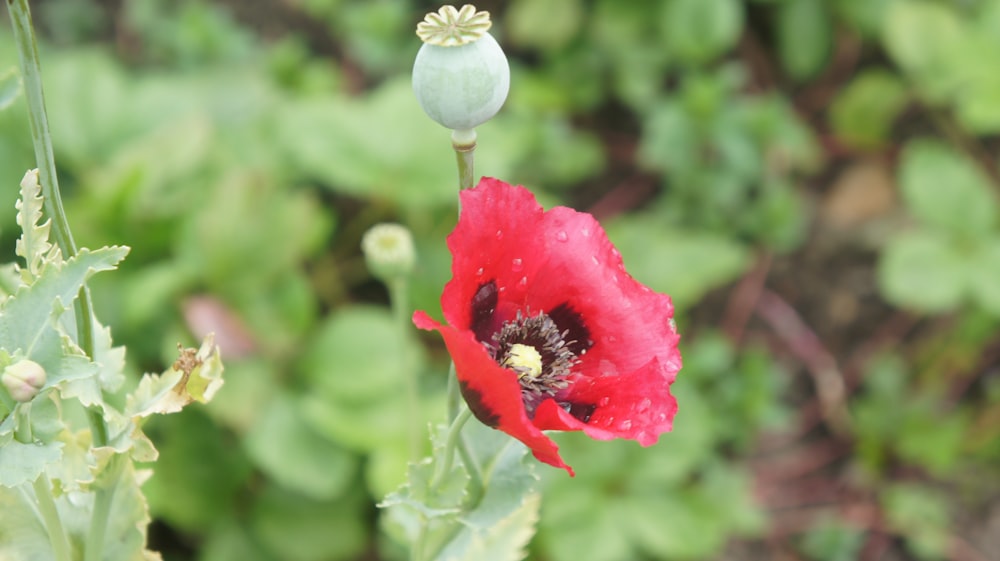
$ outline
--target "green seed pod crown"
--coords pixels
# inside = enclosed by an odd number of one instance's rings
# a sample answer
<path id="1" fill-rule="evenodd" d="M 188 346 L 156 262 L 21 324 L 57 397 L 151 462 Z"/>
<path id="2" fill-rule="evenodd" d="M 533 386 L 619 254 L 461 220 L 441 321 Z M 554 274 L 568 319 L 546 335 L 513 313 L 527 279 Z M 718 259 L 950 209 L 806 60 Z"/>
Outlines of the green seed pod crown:
<path id="1" fill-rule="evenodd" d="M 511 84 L 508 62 L 500 46 L 488 32 L 491 25 L 488 12 L 477 12 L 473 5 L 465 5 L 459 10 L 449 5 L 441 8 L 438 12 L 428 14 L 418 26 L 417 33 L 424 43 L 418 53 L 414 65 L 412 77 L 413 88 L 418 101 L 425 112 L 435 121 L 452 130 L 469 130 L 487 121 L 497 113 L 506 99 Z"/>

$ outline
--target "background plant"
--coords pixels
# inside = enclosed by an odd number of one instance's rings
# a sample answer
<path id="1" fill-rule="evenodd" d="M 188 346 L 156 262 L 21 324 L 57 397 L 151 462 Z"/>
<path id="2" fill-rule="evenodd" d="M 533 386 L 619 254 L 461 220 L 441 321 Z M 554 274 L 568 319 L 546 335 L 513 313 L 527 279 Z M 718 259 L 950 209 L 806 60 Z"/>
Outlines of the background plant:
<path id="1" fill-rule="evenodd" d="M 698 559 L 793 554 L 805 559 L 902 558 L 989 559 L 1000 547 L 986 530 L 997 515 L 998 428 L 996 256 L 997 133 L 1000 96 L 992 66 L 1000 51 L 1000 3 L 921 0 L 639 0 L 519 0 L 476 5 L 493 13 L 496 33 L 512 62 L 512 90 L 503 112 L 479 130 L 478 173 L 515 179 L 539 190 L 545 204 L 565 203 L 598 214 L 637 279 L 675 297 L 687 363 L 675 387 L 681 407 L 674 432 L 642 455 L 628 443 L 592 445 L 569 435 L 560 441 L 578 479 L 546 472 L 541 530 L 529 553 L 536 559 Z M 372 504 L 401 481 L 408 452 L 405 396 L 396 391 L 403 367 L 421 371 L 426 411 L 440 411 L 445 355 L 433 341 L 397 335 L 382 287 L 368 276 L 358 247 L 362 233 L 373 223 L 393 219 L 412 228 L 420 257 L 410 301 L 415 308 L 434 308 L 449 271 L 443 238 L 454 223 L 454 169 L 446 135 L 415 105 L 407 75 L 418 46 L 411 27 L 436 5 L 414 1 L 313 0 L 285 3 L 48 0 L 37 5 L 56 158 L 76 236 L 91 247 L 126 242 L 134 248 L 118 273 L 93 277 L 94 302 L 128 354 L 127 372 L 158 371 L 175 360 L 174 342 L 215 329 L 227 361 L 227 386 L 212 404 L 146 425 L 162 456 L 145 488 L 154 518 L 153 542 L 170 559 L 391 559 L 399 553 L 381 531 Z M 0 42 L 0 170 L 6 171 L 0 201 L 18 198 L 16 179 L 33 165 L 11 39 Z M 0 241 L 11 262 L 17 233 L 13 208 L 0 215 Z"/>

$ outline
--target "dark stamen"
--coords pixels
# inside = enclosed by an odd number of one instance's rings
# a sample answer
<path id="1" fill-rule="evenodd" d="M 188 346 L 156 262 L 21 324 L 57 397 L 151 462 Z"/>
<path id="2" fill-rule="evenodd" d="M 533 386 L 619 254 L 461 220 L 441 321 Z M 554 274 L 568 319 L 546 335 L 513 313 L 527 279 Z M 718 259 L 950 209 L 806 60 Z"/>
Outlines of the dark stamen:
<path id="1" fill-rule="evenodd" d="M 541 372 L 536 375 L 519 375 L 519 381 L 525 406 L 529 416 L 533 416 L 536 407 L 547 397 L 553 397 L 568 386 L 568 379 L 572 369 L 579 361 L 578 355 L 571 349 L 581 347 L 575 341 L 567 339 L 569 331 L 561 331 L 556 323 L 549 315 L 542 313 L 532 316 L 523 314 L 519 311 L 515 319 L 504 323 L 500 331 L 492 335 L 492 343 L 487 345 L 496 361 L 502 365 L 506 363 L 513 345 L 520 344 L 532 347 L 541 355 Z"/>

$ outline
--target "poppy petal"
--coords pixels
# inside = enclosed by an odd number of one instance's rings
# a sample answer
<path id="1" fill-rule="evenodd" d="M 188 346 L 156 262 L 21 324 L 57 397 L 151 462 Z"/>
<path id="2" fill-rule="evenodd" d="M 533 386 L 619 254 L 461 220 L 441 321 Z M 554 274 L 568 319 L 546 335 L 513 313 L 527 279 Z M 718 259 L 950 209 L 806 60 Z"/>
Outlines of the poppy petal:
<path id="1" fill-rule="evenodd" d="M 426 313 L 419 311 L 412 316 L 416 327 L 427 330 L 437 330 L 442 336 L 450 354 L 455 362 L 456 371 L 463 395 L 476 417 L 485 424 L 509 434 L 530 448 L 535 458 L 544 463 L 567 470 L 573 476 L 573 471 L 561 458 L 558 452 L 558 446 L 527 418 L 521 396 L 521 391 L 515 373 L 498 365 L 471 332 L 458 330 L 448 325 L 440 324 L 431 319 Z"/>

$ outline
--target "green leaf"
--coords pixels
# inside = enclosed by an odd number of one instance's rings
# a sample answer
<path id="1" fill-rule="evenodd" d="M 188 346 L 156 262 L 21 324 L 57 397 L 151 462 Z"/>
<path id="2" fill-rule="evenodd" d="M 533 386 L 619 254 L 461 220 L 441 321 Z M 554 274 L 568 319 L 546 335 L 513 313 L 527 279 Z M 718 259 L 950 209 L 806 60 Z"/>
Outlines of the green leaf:
<path id="1" fill-rule="evenodd" d="M 892 58 L 906 70 L 914 74 L 923 90 L 931 99 L 940 100 L 955 87 L 951 78 L 954 74 L 951 69 L 958 48 L 966 31 L 955 11 L 946 4 L 929 1 L 895 1 L 890 3 L 883 20 L 883 42 Z"/>
<path id="2" fill-rule="evenodd" d="M 915 310 L 932 313 L 941 312 L 952 309 L 959 305 L 966 289 L 968 276 L 967 263 L 946 240 L 930 232 L 917 231 L 900 235 L 889 240 L 884 249 L 878 265 L 878 281 L 884 295 L 891 302 Z"/>
<path id="3" fill-rule="evenodd" d="M 1000 316 L 1000 237 L 995 236 L 978 245 L 978 250 L 970 259 L 970 279 L 972 294 L 980 306 L 995 316 Z"/>
<path id="4" fill-rule="evenodd" d="M 409 79 L 397 79 L 388 82 L 362 99 L 344 99 L 307 101 L 291 105 L 280 114 L 275 144 L 286 150 L 289 160 L 311 178 L 317 178 L 336 193 L 385 201 L 415 209 L 454 203 L 457 183 L 448 131 L 427 118 L 420 109 L 413 94 Z M 489 163 L 490 168 L 477 171 L 500 177 L 507 175 L 511 163 L 509 155 L 495 151 L 487 142 L 482 142 L 482 154 L 477 149 L 477 162 Z M 488 138 L 490 126 L 478 131 L 481 139 Z"/>
<path id="5" fill-rule="evenodd" d="M 534 48 L 546 51 L 554 51 L 566 45 L 578 32 L 583 22 L 584 10 L 579 0 L 514 0 L 505 12 L 506 33 L 512 43 L 521 47 Z"/>
<path id="6" fill-rule="evenodd" d="M 778 6 L 777 23 L 777 37 L 780 59 L 785 70 L 795 79 L 802 80 L 814 76 L 822 69 L 828 58 L 832 47 L 832 18 L 827 9 L 827 4 L 822 0 L 796 0 L 782 3 Z"/>
<path id="7" fill-rule="evenodd" d="M 882 493 L 881 502 L 890 526 L 905 536 L 907 548 L 919 558 L 928 560 L 944 558 L 949 540 L 948 532 L 949 520 L 947 501 L 937 492 L 927 487 L 911 484 L 896 484 Z"/>
<path id="8" fill-rule="evenodd" d="M 526 546 L 535 533 L 535 526 L 538 520 L 542 494 L 536 492 L 525 495 L 520 505 L 514 508 L 503 517 L 493 521 L 491 526 L 476 530 L 464 529 L 455 540 L 451 542 L 441 554 L 440 559 L 451 561 L 519 561 L 526 556 Z"/>
<path id="9" fill-rule="evenodd" d="M 27 275 L 25 282 L 37 278 L 45 261 L 60 262 L 61 258 L 58 249 L 54 250 L 48 239 L 51 220 L 47 221 L 43 224 L 39 224 L 43 211 L 43 202 L 38 169 L 27 171 L 20 184 L 20 198 L 15 205 L 18 211 L 16 218 L 17 224 L 21 226 L 22 234 L 15 244 L 15 253 L 25 259 Z"/>
<path id="10" fill-rule="evenodd" d="M 257 421 L 245 436 L 243 443 L 251 460 L 278 483 L 288 489 L 302 494 L 313 499 L 332 499 L 342 494 L 357 473 L 357 459 L 347 451 L 315 433 L 311 427 L 305 424 L 295 403 L 287 396 L 279 395 L 274 397 L 268 406 L 258 413 Z"/>
<path id="11" fill-rule="evenodd" d="M 908 144 L 905 150 L 900 173 L 904 197 L 911 211 L 926 222 L 956 233 L 983 234 L 996 224 L 996 201 L 991 192 L 987 180 L 971 160 L 947 146 L 933 141 L 915 141 Z"/>
<path id="12" fill-rule="evenodd" d="M 349 496 L 344 500 L 334 503 L 316 501 L 287 491 L 275 486 L 268 486 L 258 495 L 250 514 L 250 525 L 254 534 L 271 553 L 285 561 L 327 561 L 355 559 L 367 548 L 369 538 L 364 517 L 357 515 L 363 508 L 359 494 Z"/>
<path id="13" fill-rule="evenodd" d="M 405 378 L 413 371 L 420 371 L 424 360 L 422 350 L 409 336 L 410 330 L 403 328 L 385 308 L 355 306 L 341 308 L 323 325 L 303 353 L 299 368 L 304 377 L 311 382 L 318 393 L 337 402 L 371 402 L 402 394 Z"/>
<path id="14" fill-rule="evenodd" d="M 239 492 L 246 487 L 246 480 L 252 472 L 252 467 L 232 438 L 198 409 L 188 408 L 182 413 L 153 418 L 147 427 L 157 444 L 160 454 L 152 477 L 143 485 L 154 515 L 187 532 L 198 533 L 204 532 L 229 513 Z"/>
<path id="15" fill-rule="evenodd" d="M 683 62 L 689 64 L 705 63 L 725 52 L 735 45 L 742 28 L 744 17 L 743 4 L 735 0 L 673 0 L 663 3 L 661 18 L 661 27 L 663 35 L 671 51 Z"/>
<path id="16" fill-rule="evenodd" d="M 4 72 L 0 74 L 0 111 L 9 108 L 21 94 L 22 90 L 22 82 L 21 77 L 16 67 L 12 66 Z"/>
<path id="17" fill-rule="evenodd" d="M 908 101 L 908 94 L 906 88 L 895 74 L 880 70 L 872 70 L 863 73 L 853 79 L 836 97 L 830 109 L 831 124 L 837 136 L 847 143 L 860 148 L 875 148 L 888 141 L 891 128 Z"/>
<path id="18" fill-rule="evenodd" d="M 630 217 L 606 224 L 608 235 L 622 254 L 626 267 L 630 274 L 656 291 L 670 294 L 676 305 L 682 308 L 696 303 L 705 293 L 738 277 L 749 264 L 749 255 L 745 247 L 719 235 L 667 230 L 655 220 L 652 215 Z"/>
<path id="19" fill-rule="evenodd" d="M 83 249 L 74 257 L 61 264 L 52 263 L 46 270 L 45 274 L 37 279 L 34 284 L 22 287 L 15 295 L 4 302 L 3 310 L 0 310 L 0 347 L 12 351 L 20 349 L 30 356 L 32 348 L 50 322 L 54 303 L 58 301 L 64 306 L 70 305 L 86 280 L 97 271 L 113 270 L 128 252 L 128 248 L 115 246 L 92 251 Z"/>
<path id="20" fill-rule="evenodd" d="M 851 561 L 857 559 L 861 548 L 864 543 L 864 533 L 857 529 L 846 526 L 836 521 L 824 521 L 809 530 L 803 538 L 800 547 L 801 551 L 816 561 Z"/>
<path id="21" fill-rule="evenodd" d="M 42 443 L 43 442 L 25 444 L 13 439 L 0 446 L 0 487 L 13 487 L 34 481 L 45 469 L 47 465 L 60 461 L 61 455 L 62 442 Z"/>
<path id="22" fill-rule="evenodd" d="M 984 174 L 966 157 L 948 146 L 936 141 L 918 140 L 907 144 L 903 152 L 900 172 L 900 180 L 903 197 L 910 211 L 925 223 L 957 235 L 975 238 L 993 230 L 997 222 L 997 201 Z"/>
<path id="23" fill-rule="evenodd" d="M 25 495 L 22 490 L 0 486 L 0 559 L 7 561 L 48 561 L 54 559 L 54 554 L 46 531 L 35 511 L 25 499 Z"/>

